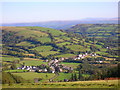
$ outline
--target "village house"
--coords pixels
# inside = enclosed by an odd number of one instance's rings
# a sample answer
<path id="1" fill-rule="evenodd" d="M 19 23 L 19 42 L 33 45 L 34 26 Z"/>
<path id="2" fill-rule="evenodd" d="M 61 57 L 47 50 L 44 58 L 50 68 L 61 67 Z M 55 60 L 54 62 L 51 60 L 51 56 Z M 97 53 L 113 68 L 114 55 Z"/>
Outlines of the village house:
<path id="1" fill-rule="evenodd" d="M 103 61 L 97 61 L 95 62 L 102 63 L 103 63 Z"/>
<path id="2" fill-rule="evenodd" d="M 67 58 L 69 57 L 64 57 L 63 59 L 63 57 L 58 59 L 50 60 L 45 60 L 42 62 L 48 62 L 48 66 L 51 68 L 51 73 L 55 73 L 56 71 L 55 67 L 56 69 L 57 67 L 57 71 L 62 72 L 65 70 L 68 71 L 72 71 L 73 69 L 73 68 L 65 66 L 59 63 L 62 61 L 66 59 L 70 59 L 77 60 L 82 59 L 89 55 L 91 56 L 95 56 L 98 54 L 94 53 L 90 53 L 92 54 L 84 53 L 86 54 L 80 54 L 76 56 L 71 57 Z M 36 66 L 24 66 L 16 68 L 19 69 L 31 71 L 35 72 L 36 71 L 41 72 L 45 72 L 43 73 L 48 72 L 48 70 L 46 68 L 42 69 Z M 101 63 L 104 61 L 98 61 L 97 62 Z M 50 71 L 49 71 L 49 72 L 50 72 Z"/>
<path id="3" fill-rule="evenodd" d="M 42 62 L 48 62 L 50 60 L 45 60 Z"/>
<path id="4" fill-rule="evenodd" d="M 38 70 L 40 72 L 47 72 L 47 71 L 46 67 L 45 69 L 41 69 L 36 66 L 24 66 L 16 68 L 18 69 L 27 70 L 33 72 L 37 71 Z"/>

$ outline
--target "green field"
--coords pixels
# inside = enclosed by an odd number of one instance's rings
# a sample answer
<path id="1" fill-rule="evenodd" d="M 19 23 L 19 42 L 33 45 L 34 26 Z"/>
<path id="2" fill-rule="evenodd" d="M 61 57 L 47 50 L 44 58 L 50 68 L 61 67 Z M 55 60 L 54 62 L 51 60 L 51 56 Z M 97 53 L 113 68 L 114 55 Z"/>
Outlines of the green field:
<path id="1" fill-rule="evenodd" d="M 50 46 L 40 46 L 33 48 L 30 50 L 35 50 L 41 52 L 49 51 L 54 47 Z"/>
<path id="2" fill-rule="evenodd" d="M 62 32 L 61 31 L 49 28 L 40 27 L 29 27 L 31 30 L 33 28 L 33 30 L 45 32 L 49 33 L 54 36 L 58 36 L 66 34 Z"/>
<path id="3" fill-rule="evenodd" d="M 17 35 L 23 36 L 23 35 L 27 38 L 31 36 L 31 34 L 34 38 L 35 37 L 47 36 L 49 35 L 43 32 L 39 31 L 26 30 L 24 31 L 22 30 L 18 32 Z"/>
<path id="4" fill-rule="evenodd" d="M 54 81 L 58 81 L 62 80 L 63 81 L 65 79 L 70 79 L 71 75 L 71 73 L 59 73 L 59 76 L 58 77 L 54 79 Z"/>
<path id="5" fill-rule="evenodd" d="M 23 73 L 12 73 L 15 75 L 20 76 L 26 80 L 30 80 L 31 82 L 35 82 L 33 81 L 34 79 L 35 78 L 42 78 L 42 82 L 43 81 L 47 80 L 51 78 L 56 74 L 50 73 L 40 73 L 30 72 L 27 72 Z"/>
<path id="6" fill-rule="evenodd" d="M 108 53 L 102 52 L 96 52 L 96 54 L 104 55 L 108 55 Z"/>
<path id="7" fill-rule="evenodd" d="M 13 31 L 16 32 L 16 35 L 23 36 L 26 38 L 31 37 L 29 36 L 38 37 L 43 36 L 47 36 L 49 35 L 45 33 L 40 31 L 34 31 L 30 29 L 27 27 L 5 27 L 5 29 L 9 31 Z"/>
<path id="8" fill-rule="evenodd" d="M 105 52 L 108 50 L 105 48 L 101 48 L 100 51 Z"/>
<path id="9" fill-rule="evenodd" d="M 37 38 L 37 40 L 43 43 L 50 42 L 51 42 L 51 39 L 48 37 L 39 37 L 41 38 Z"/>
<path id="10" fill-rule="evenodd" d="M 79 24 L 69 29 L 72 30 L 69 32 L 62 30 L 57 30 L 48 28 L 38 27 L 3 27 L 3 48 L 3 52 L 0 52 L 3 54 L 2 59 L 3 60 L 2 65 L 3 65 L 2 70 L 6 72 L 10 72 L 15 75 L 23 77 L 24 79 L 29 81 L 26 83 L 22 82 L 21 84 L 11 84 L 10 86 L 10 81 L 5 77 L 5 82 L 9 84 L 3 85 L 3 87 L 34 87 L 53 88 L 57 87 L 58 88 L 85 88 L 83 87 L 90 88 L 108 88 L 117 87 L 116 81 L 114 80 L 85 81 L 71 82 L 57 82 L 60 81 L 64 81 L 64 79 L 68 79 L 68 81 L 71 77 L 73 73 L 74 75 L 74 79 L 76 74 L 78 78 L 79 73 L 79 69 L 81 68 L 81 72 L 80 72 L 83 77 L 79 80 L 93 80 L 97 78 L 102 78 L 102 75 L 107 78 L 108 69 L 118 65 L 117 64 L 119 60 L 118 61 L 117 55 L 118 49 L 118 45 L 117 47 L 118 42 L 116 38 L 116 30 L 113 25 L 95 24 L 85 25 Z M 57 73 L 56 75 L 53 73 L 40 73 L 30 71 L 28 73 L 27 70 L 16 70 L 16 67 L 21 67 L 21 65 L 30 66 L 39 66 L 44 63 L 46 67 L 40 67 L 49 69 L 49 67 L 54 66 L 55 69 Z M 81 59 L 75 60 L 74 61 L 75 55 L 77 58 L 78 54 L 85 54 L 87 51 L 88 55 Z M 56 62 L 58 61 L 54 59 L 62 59 L 60 58 L 65 58 L 65 60 L 57 63 L 56 64 L 52 62 L 50 66 L 48 63 L 51 60 L 55 60 Z M 72 71 L 63 69 L 62 66 L 71 67 L 75 70 Z M 42 80 L 38 83 L 34 83 L 34 78 L 41 78 Z M 98 60 L 103 60 L 103 63 L 97 63 Z M 62 69 L 62 72 L 57 72 L 58 68 Z M 50 83 L 48 79 L 55 81 Z M 96 54 L 94 53 L 98 54 L 95 56 L 90 55 L 92 54 Z M 99 37 L 103 37 L 105 39 L 100 39 Z M 48 59 L 48 62 L 43 62 L 44 60 L 47 61 Z M 110 35 L 112 37 L 107 37 Z M 97 57 L 101 57 L 102 58 L 97 58 Z M 71 31 L 75 31 L 72 33 Z M 108 49 L 105 47 L 109 47 Z M 12 77 L 15 79 L 13 75 Z M 79 67 L 77 66 L 80 65 Z M 116 70 L 118 69 L 113 69 Z M 112 70 L 111 73 L 112 75 Z"/>
<path id="11" fill-rule="evenodd" d="M 64 43 L 59 43 L 56 45 L 60 46 L 72 44 L 69 42 L 62 42 Z"/>
<path id="12" fill-rule="evenodd" d="M 52 55 L 59 53 L 60 52 L 54 51 L 49 51 L 45 52 L 40 52 L 41 55 L 47 57 L 45 56 Z"/>
<path id="13" fill-rule="evenodd" d="M 34 46 L 34 44 L 29 43 L 31 42 L 23 41 L 25 42 L 21 42 L 17 44 L 15 45 L 17 46 Z"/>
<path id="14" fill-rule="evenodd" d="M 91 50 L 88 48 L 86 48 L 80 45 L 69 45 L 67 46 L 66 47 L 74 51 L 79 51 L 83 52 Z"/>
<path id="15" fill-rule="evenodd" d="M 100 45 L 95 45 L 96 47 L 100 49 L 101 48 L 103 47 Z"/>
<path id="16" fill-rule="evenodd" d="M 17 73 L 23 72 L 27 72 L 29 70 L 6 70 L 5 72 Z"/>
<path id="17" fill-rule="evenodd" d="M 83 77 L 89 77 L 91 75 L 87 74 L 82 74 Z"/>
<path id="18" fill-rule="evenodd" d="M 66 66 L 75 68 L 81 63 L 72 63 L 62 62 L 60 63 Z"/>
<path id="19" fill-rule="evenodd" d="M 35 66 L 43 64 L 47 65 L 46 64 L 48 63 L 44 62 L 42 61 L 44 60 L 24 60 L 19 63 L 22 63 L 20 64 L 25 63 L 26 66 Z"/>
<path id="20" fill-rule="evenodd" d="M 104 38 L 109 37 L 113 37 L 114 35 L 115 38 L 119 38 L 117 37 L 118 33 L 117 34 L 118 28 L 117 29 L 118 25 L 114 24 L 100 24 L 102 25 L 98 24 L 77 24 L 79 25 L 75 25 L 75 26 L 66 30 L 69 32 L 71 32 L 83 34 L 86 33 L 87 36 L 89 37 Z"/>
<path id="21" fill-rule="evenodd" d="M 116 89 L 114 90 L 119 90 L 120 86 L 118 86 L 118 80 L 98 80 L 94 81 L 83 81 L 69 82 L 62 82 L 48 83 L 31 83 L 33 84 L 29 83 L 19 84 L 14 84 L 10 85 L 6 84 L 2 85 L 3 88 L 88 88 L 86 89 L 91 88 L 100 88 L 98 89 L 107 88 L 105 89 L 110 88 L 115 88 L 112 90 Z"/>
<path id="22" fill-rule="evenodd" d="M 71 54 L 63 54 L 61 55 L 57 55 L 54 57 L 70 57 L 75 56 L 77 55 Z"/>
<path id="23" fill-rule="evenodd" d="M 21 59 L 17 57 L 7 56 L 3 56 L 2 59 L 2 61 L 10 61 L 19 60 Z"/>

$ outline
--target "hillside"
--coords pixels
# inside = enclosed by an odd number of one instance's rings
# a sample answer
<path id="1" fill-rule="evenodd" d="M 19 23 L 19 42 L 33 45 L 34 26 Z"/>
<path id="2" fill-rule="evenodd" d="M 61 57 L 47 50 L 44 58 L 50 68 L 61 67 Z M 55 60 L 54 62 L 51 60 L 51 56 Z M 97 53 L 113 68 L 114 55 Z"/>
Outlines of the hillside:
<path id="1" fill-rule="evenodd" d="M 2 27 L 2 43 L 3 49 L 2 54 L 3 66 L 2 68 L 3 72 L 9 72 L 13 74 L 13 75 L 20 76 L 24 79 L 31 83 L 36 82 L 41 82 L 68 81 L 87 80 L 102 79 L 107 77 L 106 73 L 110 70 L 111 74 L 108 75 L 110 78 L 113 74 L 113 78 L 114 77 L 118 77 L 117 74 L 114 76 L 113 73 L 118 69 L 114 68 L 115 67 L 116 67 L 118 63 L 118 41 L 116 38 L 112 38 L 106 37 L 106 39 L 98 38 L 97 36 L 93 38 L 88 36 L 78 34 L 69 32 L 65 32 L 64 30 L 57 30 L 49 28 L 37 27 Z M 90 25 L 89 28 L 94 28 L 99 26 L 95 25 Z M 107 30 L 109 29 L 109 25 L 105 26 L 106 29 L 102 29 L 102 31 Z M 111 30 L 113 30 L 113 26 L 115 25 L 111 25 Z M 88 30 L 93 30 L 95 32 L 96 29 L 90 29 Z M 101 25 L 101 28 L 103 28 L 103 25 Z M 113 69 L 109 69 L 109 68 L 113 68 Z M 103 72 L 102 74 L 101 76 L 101 72 Z"/>
<path id="2" fill-rule="evenodd" d="M 6 47 L 8 48 L 12 47 L 17 48 L 23 47 L 30 49 L 28 50 L 33 51 L 35 50 L 39 52 L 44 55 L 43 53 L 47 51 L 47 53 L 46 54 L 50 52 L 55 53 L 55 52 L 60 54 L 65 53 L 65 54 L 69 53 L 70 54 L 83 53 L 88 52 L 92 50 L 92 47 L 94 47 L 95 51 L 107 52 L 107 46 L 111 46 L 111 49 L 116 50 L 118 45 L 114 46 L 114 43 L 118 43 L 117 42 L 114 37 L 117 37 L 118 33 L 116 28 L 118 27 L 115 25 L 104 25 L 104 28 L 103 25 L 77 25 L 70 29 L 68 30 L 70 31 L 74 31 L 72 32 L 77 33 L 75 32 L 79 33 L 83 35 L 75 34 L 67 33 L 63 31 L 59 31 L 54 29 L 38 27 L 3 27 L 3 44 L 4 44 L 10 47 Z M 108 38 L 108 39 L 112 37 L 113 41 L 114 41 L 113 45 L 106 45 L 105 43 L 109 41 L 104 40 L 104 41 L 101 39 L 105 37 Z M 85 38 L 81 38 L 84 36 L 88 36 Z M 94 39 L 92 38 L 86 38 L 88 37 L 94 37 Z M 27 54 L 29 52 L 25 51 L 26 53 Z M 95 36 L 93 35 L 94 33 L 95 35 Z M 13 51 L 10 49 L 9 49 L 9 50 Z M 25 50 L 21 49 L 22 50 L 24 51 Z M 15 51 L 17 50 L 12 50 Z M 77 31 L 76 29 L 77 27 Z M 99 27 L 99 31 L 98 29 Z M 108 34 L 109 32 L 109 36 Z M 104 29 L 101 29 L 102 28 Z"/>
<path id="3" fill-rule="evenodd" d="M 30 84 L 30 83 L 23 84 L 19 84 L 15 85 L 17 84 L 7 85 L 8 84 L 3 85 L 3 88 L 3 89 L 6 90 L 8 89 L 4 89 L 5 88 L 37 88 L 44 89 L 49 88 L 49 90 L 53 90 L 51 89 L 56 88 L 58 89 L 61 88 L 65 89 L 63 88 L 68 88 L 72 90 L 75 90 L 80 88 L 89 89 L 87 88 L 91 89 L 89 88 L 94 89 L 94 88 L 101 89 L 105 89 L 103 88 L 108 89 L 114 89 L 112 88 L 117 89 L 118 88 L 119 90 L 120 86 L 118 84 L 119 81 L 117 80 L 98 80 L 94 81 L 84 81 L 70 82 L 65 82 L 51 83 L 41 83 L 43 84 L 36 83 L 32 84 L 34 83 Z"/>
<path id="4" fill-rule="evenodd" d="M 118 31 L 118 25 L 116 24 L 78 24 L 66 30 L 67 32 L 71 32 L 78 33 L 82 35 L 86 35 L 88 37 L 103 38 L 111 37 L 112 38 L 118 38 L 120 35 L 120 33 Z"/>

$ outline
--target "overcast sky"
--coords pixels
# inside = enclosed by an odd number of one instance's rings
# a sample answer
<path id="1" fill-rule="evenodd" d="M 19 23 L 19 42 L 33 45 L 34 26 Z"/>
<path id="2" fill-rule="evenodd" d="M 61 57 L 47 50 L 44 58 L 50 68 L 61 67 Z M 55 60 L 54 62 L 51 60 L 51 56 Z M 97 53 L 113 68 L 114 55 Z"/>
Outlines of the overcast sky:
<path id="1" fill-rule="evenodd" d="M 2 17 L 2 22 L 5 23 L 10 23 L 27 22 L 37 22 L 46 21 L 63 20 L 78 20 L 86 18 L 113 18 L 118 16 L 118 3 L 116 2 L 3 2 L 2 5 L 2 14 L 0 14 L 0 17 Z"/>

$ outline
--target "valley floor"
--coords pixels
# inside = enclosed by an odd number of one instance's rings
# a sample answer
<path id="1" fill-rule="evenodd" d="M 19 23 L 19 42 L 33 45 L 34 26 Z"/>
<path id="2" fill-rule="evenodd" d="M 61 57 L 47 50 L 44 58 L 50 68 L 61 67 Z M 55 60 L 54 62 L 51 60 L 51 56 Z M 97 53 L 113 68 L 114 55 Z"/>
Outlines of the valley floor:
<path id="1" fill-rule="evenodd" d="M 3 83 L 2 88 L 120 88 L 119 84 L 118 84 L 120 81 L 120 80 L 96 80 L 94 81 L 83 81 L 69 82 L 56 82 L 52 83 L 54 82 L 50 83 L 28 83 L 14 84 L 4 84 Z"/>

